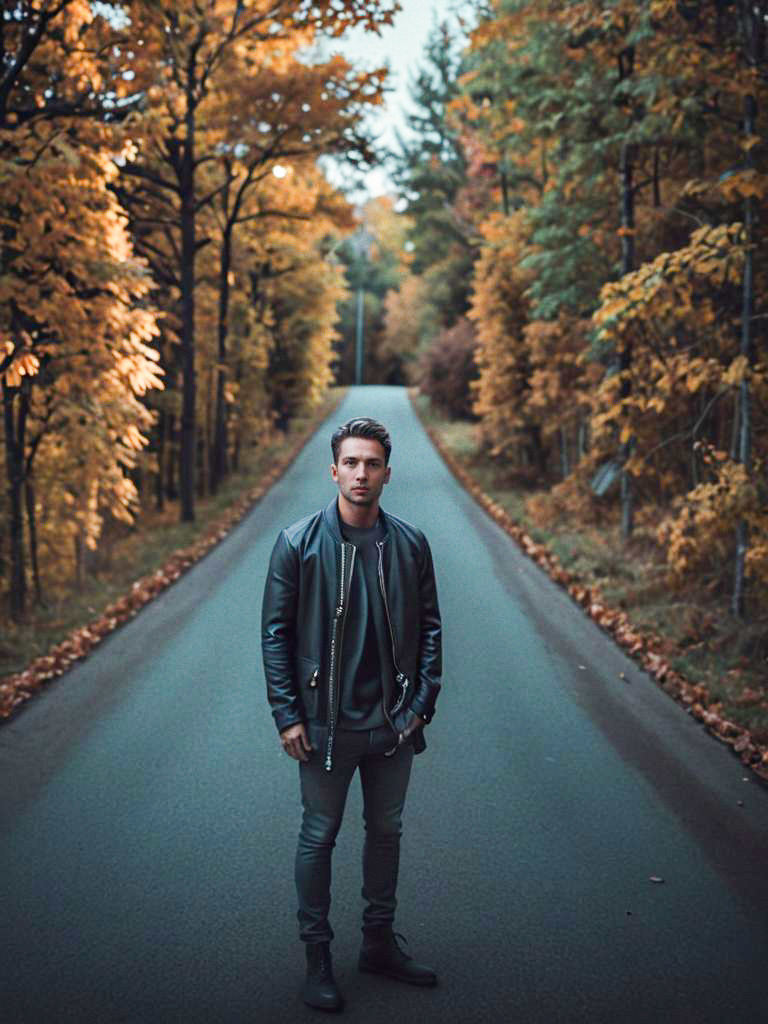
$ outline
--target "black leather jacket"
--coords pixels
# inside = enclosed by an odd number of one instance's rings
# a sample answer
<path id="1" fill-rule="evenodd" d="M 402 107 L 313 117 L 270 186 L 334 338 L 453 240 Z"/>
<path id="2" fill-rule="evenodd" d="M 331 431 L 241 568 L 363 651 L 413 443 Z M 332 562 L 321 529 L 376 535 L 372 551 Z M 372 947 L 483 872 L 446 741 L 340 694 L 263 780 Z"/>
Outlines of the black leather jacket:
<path id="1" fill-rule="evenodd" d="M 342 538 L 336 497 L 324 510 L 319 510 L 282 531 L 274 546 L 267 575 L 262 608 L 262 649 L 268 697 L 278 732 L 302 721 L 307 724 L 311 745 L 324 751 L 326 771 L 332 769 L 333 742 L 338 714 L 344 631 L 356 548 Z M 384 713 L 393 730 L 393 752 L 397 749 L 398 735 L 413 711 L 429 722 L 441 684 L 441 625 L 432 558 L 427 540 L 418 528 L 379 509 L 385 537 L 379 543 L 379 579 L 391 633 L 396 679 L 383 681 Z M 422 727 L 412 733 L 416 754 L 426 749 Z"/>

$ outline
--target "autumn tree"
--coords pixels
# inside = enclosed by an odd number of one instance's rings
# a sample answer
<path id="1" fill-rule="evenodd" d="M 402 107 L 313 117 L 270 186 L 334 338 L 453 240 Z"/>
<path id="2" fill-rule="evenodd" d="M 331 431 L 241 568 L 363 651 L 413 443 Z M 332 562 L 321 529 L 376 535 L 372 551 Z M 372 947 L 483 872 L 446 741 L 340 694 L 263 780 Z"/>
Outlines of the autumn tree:
<path id="1" fill-rule="evenodd" d="M 421 392 L 429 397 L 430 401 L 445 414 L 455 419 L 473 419 L 473 401 L 472 388 L 477 379 L 477 365 L 475 359 L 477 341 L 473 325 L 467 318 L 460 318 L 452 328 L 443 328 L 423 351 L 417 365 L 417 379 Z"/>
<path id="2" fill-rule="evenodd" d="M 406 212 L 411 224 L 410 239 L 412 246 L 411 271 L 427 279 L 440 325 L 449 326 L 467 310 L 469 277 L 473 254 L 472 240 L 467 233 L 468 226 L 454 208 L 455 199 L 467 180 L 467 166 L 459 125 L 452 117 L 450 107 L 459 90 L 458 77 L 461 65 L 461 33 L 459 27 L 444 21 L 435 25 L 427 41 L 422 62 L 416 74 L 411 94 L 414 112 L 406 117 L 408 133 L 399 140 L 401 151 L 395 158 L 395 180 L 402 196 L 407 202 Z"/>
<path id="3" fill-rule="evenodd" d="M 24 508 L 37 598 L 42 596 L 38 556 L 39 514 L 52 518 L 74 543 L 79 567 L 85 547 L 95 545 L 105 508 L 116 517 L 130 519 L 137 494 L 128 474 L 144 441 L 150 415 L 138 399 L 150 388 L 162 387 L 152 341 L 156 333 L 155 315 L 144 303 L 150 284 L 144 265 L 133 256 L 124 216 L 110 188 L 116 173 L 115 160 L 128 153 L 130 144 L 119 122 L 133 103 L 110 78 L 112 25 L 94 12 L 89 3 L 62 1 L 57 3 L 17 4 L 4 8 L 0 94 L 0 160 L 2 236 L 0 263 L 0 318 L 3 431 L 8 481 L 10 612 L 17 621 L 25 612 L 27 559 L 24 541 Z M 126 109 L 114 110 L 119 99 Z"/>
<path id="4" fill-rule="evenodd" d="M 240 401 L 247 384 L 264 380 L 280 322 L 289 348 L 297 331 L 294 364 L 313 401 L 330 376 L 331 313 L 339 295 L 335 273 L 324 274 L 324 237 L 343 204 L 331 198 L 312 167 L 317 154 L 337 148 L 357 153 L 360 110 L 380 93 L 377 72 L 359 75 L 339 57 L 312 64 L 304 48 L 321 32 L 334 37 L 353 23 L 373 29 L 389 20 L 397 4 L 355 0 L 314 3 L 259 0 L 170 5 L 133 0 L 107 5 L 77 0 L 20 1 L 3 7 L 0 74 L 1 288 L 5 297 L 0 356 L 4 411 L 2 432 L 9 480 L 7 542 L 14 616 L 23 614 L 27 571 L 24 528 L 37 592 L 42 593 L 37 544 L 44 544 L 52 566 L 64 557 L 63 538 L 79 575 L 107 517 L 129 518 L 139 506 L 138 483 L 154 470 L 157 501 L 177 488 L 187 518 L 193 505 L 195 454 L 206 452 L 201 484 L 215 483 L 239 453 L 247 421 L 269 423 L 270 396 Z M 265 275 L 264 268 L 275 264 L 276 222 L 303 228 L 283 228 L 296 254 L 289 271 Z M 307 190 L 283 189 L 273 174 L 281 162 Z M 205 376 L 205 395 L 196 395 L 196 374 Z M 138 458 L 152 436 L 151 458 Z M 307 275 L 290 296 L 288 282 Z"/>
<path id="5" fill-rule="evenodd" d="M 560 514 L 604 517 L 616 508 L 616 483 L 621 481 L 620 521 L 626 538 L 637 518 L 644 528 L 663 519 L 659 536 L 675 580 L 682 583 L 698 574 L 721 596 L 728 590 L 728 568 L 736 558 L 730 609 L 742 615 L 746 580 L 763 595 L 765 551 L 762 423 L 765 411 L 762 249 L 761 213 L 764 197 L 765 10 L 763 3 L 643 1 L 533 3 L 528 0 L 493 0 L 481 7 L 451 105 L 471 174 L 452 201 L 450 213 L 480 238 L 473 271 L 471 315 L 477 332 L 477 408 L 482 434 L 501 463 L 523 467 L 536 449 L 552 483 L 551 508 Z"/>
<path id="6" fill-rule="evenodd" d="M 322 149 L 316 136 L 323 133 L 322 115 L 347 104 L 348 126 L 356 102 L 376 96 L 375 74 L 355 74 L 337 60 L 324 70 L 326 91 L 316 98 L 301 96 L 290 74 L 299 75 L 304 68 L 292 55 L 320 32 L 338 36 L 351 24 L 362 24 L 373 30 L 390 21 L 397 4 L 357 0 L 309 2 L 305 0 L 212 0 L 193 6 L 153 2 L 128 5 L 140 42 L 126 54 L 133 79 L 143 87 L 150 109 L 139 154 L 124 167 L 124 174 L 137 178 L 154 203 L 154 221 L 170 226 L 178 264 L 179 332 L 182 377 L 180 486 L 182 520 L 194 519 L 197 430 L 195 295 L 197 254 L 206 240 L 198 236 L 198 213 L 218 196 L 227 193 L 232 205 L 223 218 L 232 228 L 240 215 L 240 202 L 259 169 L 282 157 Z M 246 102 L 233 105 L 232 98 L 241 92 Z M 282 56 L 286 51 L 292 56 L 287 65 Z M 224 380 L 217 386 L 223 396 Z"/>
<path id="7" fill-rule="evenodd" d="M 379 350 L 380 358 L 385 366 L 393 364 L 408 383 L 415 383 L 419 377 L 418 362 L 420 357 L 440 331 L 437 313 L 430 301 L 429 285 L 423 276 L 414 274 L 406 269 L 400 279 L 397 287 L 388 290 L 384 302 L 384 330 Z"/>
<path id="8" fill-rule="evenodd" d="M 351 228 L 351 211 L 345 200 L 333 191 L 317 168 L 309 163 L 281 167 L 281 177 L 268 174 L 252 197 L 252 209 L 260 214 L 245 218 L 234 235 L 228 281 L 231 314 L 228 318 L 226 417 L 228 442 L 228 461 L 233 463 L 260 423 L 269 428 L 285 429 L 296 415 L 310 411 L 320 400 L 333 377 L 336 305 L 343 293 L 341 269 L 327 257 L 340 232 Z M 218 328 L 221 311 L 220 292 L 214 287 L 210 336 L 204 364 L 213 397 L 206 411 L 206 422 L 216 423 L 216 383 L 219 373 L 220 334 Z M 211 245 L 201 258 L 217 269 L 218 249 Z M 215 429 L 211 431 L 210 453 L 213 449 Z"/>

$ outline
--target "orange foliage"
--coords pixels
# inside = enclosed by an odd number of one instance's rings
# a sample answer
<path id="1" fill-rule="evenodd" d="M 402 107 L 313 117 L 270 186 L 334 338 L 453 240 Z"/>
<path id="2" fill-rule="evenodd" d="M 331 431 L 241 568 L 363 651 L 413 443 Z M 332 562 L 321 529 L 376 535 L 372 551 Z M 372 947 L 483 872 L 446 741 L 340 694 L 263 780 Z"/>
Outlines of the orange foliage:
<path id="1" fill-rule="evenodd" d="M 208 458 L 223 401 L 232 463 L 243 443 L 256 443 L 279 407 L 291 414 L 315 405 L 331 379 L 336 301 L 342 293 L 340 273 L 325 260 L 329 237 L 350 226 L 349 205 L 327 185 L 314 163 L 319 154 L 355 147 L 363 111 L 381 99 L 382 70 L 359 71 L 338 55 L 312 64 L 308 49 L 321 32 L 334 37 L 354 23 L 374 29 L 391 21 L 395 0 L 319 0 L 309 9 L 297 0 L 207 0 L 202 4 L 137 1 L 124 10 L 82 0 L 54 4 L 23 4 L 3 29 L 4 64 L 0 72 L 0 375 L 5 412 L 2 431 L 9 485 L 0 498 L 0 512 L 7 520 L 0 563 L 11 566 L 12 613 L 23 614 L 25 583 L 35 556 L 45 580 L 82 572 L 107 519 L 133 523 L 139 506 L 138 482 L 156 476 L 156 495 L 177 490 L 180 439 L 208 485 Z M 200 384 L 191 407 L 182 414 L 181 378 Z M 179 350 L 195 357 L 183 366 Z"/>
<path id="2" fill-rule="evenodd" d="M 525 243 L 525 218 L 521 212 L 507 218 L 495 215 L 485 222 L 482 229 L 485 245 L 475 266 L 474 291 L 469 317 L 474 322 L 478 341 L 476 355 L 479 377 L 474 385 L 475 395 L 474 411 L 481 419 L 481 433 L 493 456 L 509 455 L 515 452 L 520 433 L 527 427 L 526 406 L 529 388 L 530 362 L 524 336 L 527 312 L 525 291 L 529 278 L 520 265 Z"/>

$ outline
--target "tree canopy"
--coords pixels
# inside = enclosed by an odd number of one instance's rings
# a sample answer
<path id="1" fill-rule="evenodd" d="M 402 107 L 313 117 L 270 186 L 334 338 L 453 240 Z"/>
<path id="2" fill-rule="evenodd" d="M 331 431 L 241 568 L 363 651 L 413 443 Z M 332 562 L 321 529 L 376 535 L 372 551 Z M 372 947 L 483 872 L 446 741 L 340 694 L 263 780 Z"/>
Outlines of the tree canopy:
<path id="1" fill-rule="evenodd" d="M 364 163 L 371 145 L 361 127 L 364 109 L 381 101 L 385 70 L 360 71 L 339 55 L 312 59 L 314 41 L 335 38 L 354 25 L 373 31 L 390 22 L 399 5 L 371 0 L 214 0 L 176 3 L 134 0 L 106 4 L 88 0 L 15 0 L 4 5 L 0 29 L 0 356 L 6 484 L 0 503 L 0 568 L 13 618 L 23 618 L 31 585 L 38 603 L 63 575 L 79 577 L 98 561 L 99 548 L 109 534 L 139 523 L 143 507 L 178 501 L 180 518 L 194 519 L 196 496 L 217 488 L 248 447 L 319 401 L 333 377 L 336 305 L 345 294 L 341 270 L 327 258 L 338 239 L 354 227 L 349 204 L 329 186 L 316 164 L 319 156 L 335 152 Z"/>

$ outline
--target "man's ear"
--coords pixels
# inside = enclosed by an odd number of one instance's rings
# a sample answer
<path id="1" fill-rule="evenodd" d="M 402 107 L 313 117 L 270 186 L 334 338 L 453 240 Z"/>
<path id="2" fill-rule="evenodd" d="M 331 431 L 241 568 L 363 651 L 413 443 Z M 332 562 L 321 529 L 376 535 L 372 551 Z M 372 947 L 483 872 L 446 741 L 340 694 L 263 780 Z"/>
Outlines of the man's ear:
<path id="1" fill-rule="evenodd" d="M 384 477 L 384 483 L 386 484 L 389 482 L 391 473 L 391 467 L 387 466 Z"/>
<path id="2" fill-rule="evenodd" d="M 338 471 L 337 466 L 334 462 L 330 465 L 331 476 L 334 482 L 338 482 Z"/>

